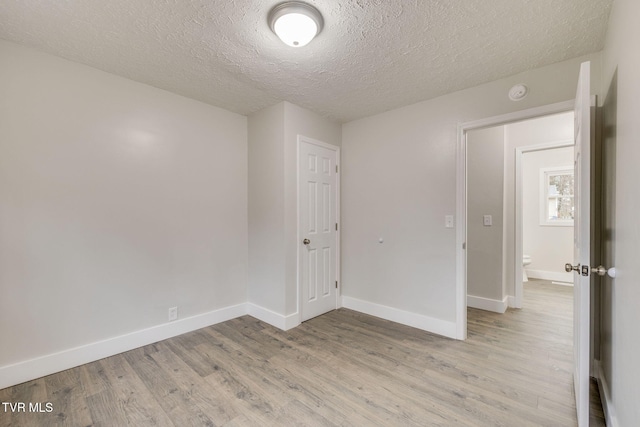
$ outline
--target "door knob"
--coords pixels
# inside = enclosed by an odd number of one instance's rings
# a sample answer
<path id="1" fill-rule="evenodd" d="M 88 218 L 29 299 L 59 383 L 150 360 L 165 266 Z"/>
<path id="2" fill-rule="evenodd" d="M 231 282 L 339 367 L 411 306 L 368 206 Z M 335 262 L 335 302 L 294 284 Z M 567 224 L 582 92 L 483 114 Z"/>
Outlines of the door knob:
<path id="1" fill-rule="evenodd" d="M 604 276 L 608 274 L 611 278 L 615 278 L 616 273 L 616 269 L 612 268 L 608 269 L 601 265 L 597 267 L 582 266 L 581 268 L 580 264 L 574 266 L 568 262 L 565 266 L 565 271 L 570 272 L 575 271 L 584 276 L 588 276 L 591 274 L 596 274 L 600 276 Z"/>
<path id="2" fill-rule="evenodd" d="M 594 273 L 598 274 L 599 276 L 603 276 L 607 275 L 612 278 L 616 277 L 616 267 L 608 268 L 608 269 L 605 267 L 601 265 L 600 266 L 593 268 L 591 268 L 591 272 Z"/>
<path id="3" fill-rule="evenodd" d="M 306 238 L 303 240 L 303 244 L 305 245 L 309 245 L 310 244 L 310 240 Z"/>
<path id="4" fill-rule="evenodd" d="M 569 272 L 575 271 L 579 272 L 580 270 L 580 264 L 573 266 L 572 264 L 568 263 L 566 263 L 565 266 L 565 271 L 571 273 Z"/>

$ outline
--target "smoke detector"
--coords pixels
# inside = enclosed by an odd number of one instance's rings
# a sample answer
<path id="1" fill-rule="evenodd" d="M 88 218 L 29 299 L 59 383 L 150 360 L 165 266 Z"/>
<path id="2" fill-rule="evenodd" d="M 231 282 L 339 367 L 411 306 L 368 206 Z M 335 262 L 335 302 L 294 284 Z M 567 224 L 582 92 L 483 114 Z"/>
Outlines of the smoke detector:
<path id="1" fill-rule="evenodd" d="M 526 85 L 522 84 L 515 84 L 509 91 L 508 95 L 510 100 L 515 101 L 519 101 L 523 99 L 527 96 L 528 92 L 528 88 Z"/>

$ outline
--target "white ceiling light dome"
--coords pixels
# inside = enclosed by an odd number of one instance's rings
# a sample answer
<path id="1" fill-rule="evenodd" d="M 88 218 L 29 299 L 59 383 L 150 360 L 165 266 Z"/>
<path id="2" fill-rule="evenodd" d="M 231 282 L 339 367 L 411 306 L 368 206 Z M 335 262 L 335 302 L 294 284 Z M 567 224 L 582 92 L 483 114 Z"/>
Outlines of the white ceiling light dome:
<path id="1" fill-rule="evenodd" d="M 321 32 L 324 24 L 323 18 L 319 11 L 314 7 L 308 4 L 297 1 L 288 1 L 276 5 L 269 13 L 268 20 L 270 27 L 275 34 L 286 44 L 293 47 L 302 47 L 309 43 L 315 36 Z"/>

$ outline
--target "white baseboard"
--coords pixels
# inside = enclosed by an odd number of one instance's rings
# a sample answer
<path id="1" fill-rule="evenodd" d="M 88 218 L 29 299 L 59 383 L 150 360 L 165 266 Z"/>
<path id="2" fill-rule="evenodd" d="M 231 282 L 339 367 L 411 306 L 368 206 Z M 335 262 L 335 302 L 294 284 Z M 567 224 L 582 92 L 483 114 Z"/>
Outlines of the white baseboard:
<path id="1" fill-rule="evenodd" d="M 611 391 L 599 360 L 594 360 L 594 368 L 597 380 L 599 390 L 607 427 L 619 427 L 614 406 L 611 397 Z"/>
<path id="2" fill-rule="evenodd" d="M 518 308 L 516 305 L 516 303 L 515 296 L 510 296 L 510 295 L 506 297 L 507 299 L 507 304 L 509 308 Z"/>
<path id="3" fill-rule="evenodd" d="M 252 303 L 247 303 L 247 314 L 275 327 L 286 331 L 300 325 L 300 318 L 299 313 L 295 313 L 285 316 L 265 308 Z"/>
<path id="4" fill-rule="evenodd" d="M 497 300 L 480 297 L 477 296 L 467 295 L 467 306 L 469 307 L 500 313 L 504 313 L 507 308 L 508 297 L 505 296 L 503 300 Z"/>
<path id="5" fill-rule="evenodd" d="M 456 338 L 456 323 L 430 317 L 415 313 L 405 311 L 391 307 L 369 302 L 346 296 L 342 296 L 342 306 L 349 309 L 416 328 L 451 338 Z"/>
<path id="6" fill-rule="evenodd" d="M 538 279 L 554 281 L 566 282 L 573 283 L 573 273 L 548 271 L 538 270 L 525 269 L 526 273 L 529 278 L 534 278 Z"/>
<path id="7" fill-rule="evenodd" d="M 0 367 L 0 389 L 8 387 L 48 375 L 98 360 L 205 327 L 232 319 L 247 314 L 247 305 L 243 303 L 238 305 L 227 307 L 126 334 L 28 360 Z"/>

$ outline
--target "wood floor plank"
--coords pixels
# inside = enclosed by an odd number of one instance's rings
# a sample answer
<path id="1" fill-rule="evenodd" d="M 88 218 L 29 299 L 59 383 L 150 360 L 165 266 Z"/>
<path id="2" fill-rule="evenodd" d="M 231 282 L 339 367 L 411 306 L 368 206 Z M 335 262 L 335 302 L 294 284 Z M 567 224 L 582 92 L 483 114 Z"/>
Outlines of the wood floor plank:
<path id="1" fill-rule="evenodd" d="M 213 426 L 214 424 L 208 416 L 197 407 L 187 390 L 174 382 L 166 372 L 172 368 L 169 366 L 161 366 L 154 358 L 155 354 L 144 354 L 139 351 L 134 350 L 124 354 L 124 357 L 132 368 L 148 389 L 156 400 L 175 425 L 179 424 L 185 426 Z"/>
<path id="2" fill-rule="evenodd" d="M 341 378 L 340 382 L 327 381 L 326 371 L 335 369 L 334 365 L 318 365 L 312 369 L 304 366 L 288 363 L 285 358 L 280 361 L 274 360 L 274 364 L 283 374 L 295 379 L 300 385 L 297 390 L 298 399 L 309 406 L 314 408 L 326 418 L 339 425 L 341 418 L 350 425 L 381 425 L 391 414 L 366 397 L 361 385 L 349 378 Z"/>
<path id="3" fill-rule="evenodd" d="M 90 411 L 93 422 L 92 426 L 117 425 L 128 425 L 129 423 L 125 412 L 120 404 L 113 404 L 119 401 L 114 390 L 104 389 L 85 398 Z"/>
<path id="4" fill-rule="evenodd" d="M 524 308 L 500 314 L 468 308 L 468 338 L 465 342 L 444 338 L 430 333 L 342 308 L 313 319 L 285 332 L 247 315 L 40 379 L 0 391 L 2 402 L 52 402 L 56 410 L 50 414 L 0 412 L 0 426 L 184 426 L 278 426 L 282 425 L 321 426 L 576 426 L 572 376 L 572 289 L 533 279 L 525 285 Z M 592 402 L 591 425 L 605 426 L 597 395 Z"/>
<path id="5" fill-rule="evenodd" d="M 263 376 L 255 373 L 254 366 L 262 366 L 265 362 L 260 355 L 253 353 L 246 348 L 233 346 L 219 340 L 212 342 L 203 342 L 194 348 L 192 352 L 196 353 L 201 365 L 209 367 L 209 373 L 205 378 L 210 385 L 223 391 L 240 410 L 248 411 L 255 413 L 248 416 L 256 422 L 263 424 L 267 422 L 272 423 L 275 419 L 275 414 L 279 407 L 289 401 L 292 397 L 286 397 L 286 400 L 280 399 L 272 390 L 268 389 L 269 383 L 265 381 Z"/>
<path id="6" fill-rule="evenodd" d="M 27 406 L 31 403 L 38 403 L 43 404 L 46 411 L 46 403 L 50 402 L 47 393 L 45 382 L 45 378 L 42 378 L 31 381 L 0 391 L 0 398 L 2 402 L 21 403 Z M 15 425 L 32 427 L 41 426 L 49 420 L 53 419 L 50 412 L 39 413 L 19 412 L 12 413 L 11 411 L 7 412 L 0 410 L 0 425 Z M 54 420 L 60 425 L 59 419 Z"/>
<path id="7" fill-rule="evenodd" d="M 218 389 L 210 385 L 204 378 L 200 376 L 194 371 L 180 358 L 165 345 L 159 342 L 160 351 L 153 355 L 154 360 L 161 366 L 171 368 L 166 370 L 168 376 L 171 380 L 174 383 L 186 393 L 198 408 L 210 418 L 214 425 L 224 425 L 240 415 L 237 408 L 228 397 Z"/>
<path id="8" fill-rule="evenodd" d="M 276 425 L 287 426 L 305 426 L 332 427 L 337 425 L 329 421 L 313 409 L 296 400 L 293 400 L 279 411 L 279 415 L 276 419 Z"/>
<path id="9" fill-rule="evenodd" d="M 95 418 L 100 414 L 101 418 L 94 420 L 102 425 L 119 425 L 111 420 L 111 416 L 127 419 L 127 425 L 146 426 L 171 426 L 172 423 L 160 404 L 155 400 L 151 392 L 127 362 L 123 353 L 99 361 L 110 384 L 109 391 L 110 400 L 106 402 L 107 407 L 105 411 L 96 411 Z"/>
<path id="10" fill-rule="evenodd" d="M 83 391 L 86 396 L 90 396 L 96 394 L 101 393 L 111 388 L 111 383 L 100 360 L 95 362 L 89 363 L 78 367 L 78 371 L 83 389 Z"/>
<path id="11" fill-rule="evenodd" d="M 70 426 L 87 426 L 93 423 L 86 401 L 86 397 L 82 391 L 82 386 L 78 369 L 71 369 L 44 378 L 47 391 L 47 395 L 53 405 L 54 409 L 53 413 L 58 421 L 53 425 Z"/>

